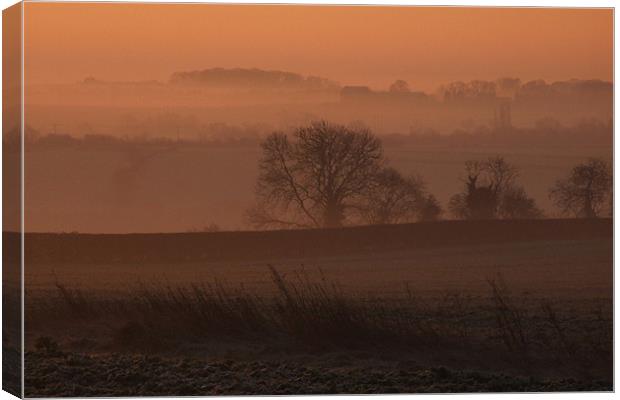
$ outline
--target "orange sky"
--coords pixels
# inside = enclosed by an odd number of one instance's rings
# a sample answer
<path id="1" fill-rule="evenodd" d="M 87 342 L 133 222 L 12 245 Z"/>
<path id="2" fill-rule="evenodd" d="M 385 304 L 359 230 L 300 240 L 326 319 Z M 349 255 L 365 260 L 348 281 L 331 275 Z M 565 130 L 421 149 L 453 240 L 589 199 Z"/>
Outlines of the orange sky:
<path id="1" fill-rule="evenodd" d="M 166 80 L 172 72 L 217 67 L 250 67 L 284 70 L 327 77 L 345 84 L 368 84 L 381 88 L 398 78 L 406 79 L 413 88 L 431 90 L 438 84 L 452 80 L 493 79 L 502 76 L 516 76 L 525 80 L 539 78 L 554 80 L 574 78 L 612 80 L 613 11 L 609 9 L 535 9 L 305 6 L 253 6 L 182 4 L 55 3 L 25 3 L 25 58 L 27 83 L 75 82 L 91 75 L 104 80 Z"/>

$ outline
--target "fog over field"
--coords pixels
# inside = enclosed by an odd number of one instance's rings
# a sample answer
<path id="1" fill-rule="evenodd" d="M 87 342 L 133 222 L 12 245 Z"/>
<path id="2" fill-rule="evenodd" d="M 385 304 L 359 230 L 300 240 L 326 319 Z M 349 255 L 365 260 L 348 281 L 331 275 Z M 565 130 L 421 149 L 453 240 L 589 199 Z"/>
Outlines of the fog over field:
<path id="1" fill-rule="evenodd" d="M 612 118 L 612 83 L 596 79 L 572 79 L 563 81 L 523 80 L 518 77 L 494 77 L 483 80 L 457 80 L 445 82 L 426 92 L 394 75 L 392 84 L 381 87 L 372 87 L 364 80 L 354 85 L 342 84 L 325 77 L 305 76 L 294 72 L 261 70 L 254 68 L 211 69 L 172 73 L 168 81 L 126 82 L 112 82 L 89 76 L 79 82 L 62 84 L 32 84 L 27 86 L 25 96 L 28 125 L 42 134 L 61 133 L 82 136 L 90 134 L 137 137 L 163 137 L 189 139 L 222 138 L 221 126 L 226 125 L 247 130 L 246 134 L 289 128 L 318 119 L 325 119 L 338 123 L 362 122 L 379 134 L 421 132 L 452 133 L 456 130 L 475 131 L 491 131 L 497 127 L 499 104 L 510 102 L 509 123 L 520 128 L 531 128 L 544 123 L 549 129 L 559 124 L 569 126 L 593 119 L 606 123 Z"/>
<path id="2" fill-rule="evenodd" d="M 314 121 L 323 120 L 348 126 L 365 126 L 382 140 L 388 163 L 404 175 L 419 175 L 445 210 L 449 200 L 463 185 L 465 161 L 501 156 L 518 168 L 520 181 L 548 217 L 558 214 L 549 199 L 549 188 L 574 165 L 593 157 L 611 160 L 612 118 L 612 83 L 599 80 L 523 81 L 517 78 L 447 82 L 426 93 L 397 78 L 389 87 L 347 86 L 329 78 L 253 68 L 214 68 L 172 73 L 166 81 L 117 82 L 88 77 L 79 82 L 62 84 L 30 84 L 26 91 L 26 208 L 30 211 L 26 226 L 27 231 L 72 232 L 161 232 L 201 230 L 208 226 L 226 230 L 250 229 L 245 214 L 253 202 L 262 140 L 273 132 L 291 132 Z M 3 139 L 9 144 L 15 131 L 7 128 Z"/>
<path id="3" fill-rule="evenodd" d="M 130 232 L 184 232 L 190 230 L 200 230 L 214 223 L 224 230 L 242 230 L 251 228 L 244 219 L 244 212 L 252 205 L 260 152 L 258 144 L 232 146 L 132 146 L 125 148 L 84 149 L 80 147 L 37 148 L 26 153 L 27 177 L 26 181 L 28 218 L 26 224 L 28 231 L 45 232 L 123 233 Z M 602 157 L 611 160 L 610 148 L 601 146 L 559 146 L 555 147 L 511 146 L 497 147 L 395 146 L 387 145 L 385 152 L 392 165 L 405 174 L 420 174 L 426 181 L 429 189 L 443 205 L 462 187 L 464 161 L 501 154 L 521 169 L 520 177 L 523 184 L 549 216 L 558 215 L 548 196 L 549 187 L 574 165 L 590 157 Z"/>

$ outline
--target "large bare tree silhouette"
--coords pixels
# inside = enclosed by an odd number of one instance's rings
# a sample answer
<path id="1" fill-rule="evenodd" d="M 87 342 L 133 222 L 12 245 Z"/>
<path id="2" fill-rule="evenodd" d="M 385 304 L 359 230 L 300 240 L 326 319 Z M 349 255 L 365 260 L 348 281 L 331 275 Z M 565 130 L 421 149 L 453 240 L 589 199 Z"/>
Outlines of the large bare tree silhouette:
<path id="1" fill-rule="evenodd" d="M 376 174 L 381 170 L 384 160 L 381 143 L 366 127 L 350 127 L 319 121 L 295 130 L 290 137 L 283 133 L 273 133 L 262 144 L 263 155 L 259 165 L 259 174 L 256 192 L 258 204 L 248 212 L 249 221 L 256 227 L 339 227 L 343 225 L 350 211 L 362 208 L 363 197 L 372 187 Z"/>

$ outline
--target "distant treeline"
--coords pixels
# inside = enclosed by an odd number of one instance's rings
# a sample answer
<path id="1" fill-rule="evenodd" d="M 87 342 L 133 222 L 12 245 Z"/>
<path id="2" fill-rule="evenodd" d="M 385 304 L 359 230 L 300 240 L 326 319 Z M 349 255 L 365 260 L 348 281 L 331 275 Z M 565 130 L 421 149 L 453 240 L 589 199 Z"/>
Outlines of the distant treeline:
<path id="1" fill-rule="evenodd" d="M 442 102 L 481 101 L 498 98 L 511 98 L 518 102 L 545 101 L 563 101 L 570 99 L 586 102 L 596 98 L 612 99 L 613 93 L 613 83 L 596 79 L 588 80 L 572 79 L 564 81 L 548 82 L 540 79 L 523 82 L 519 77 L 503 77 L 495 80 L 454 81 L 442 85 L 433 93 L 425 93 L 401 79 L 397 79 L 384 91 L 401 94 L 411 91 Z M 348 87 L 328 78 L 316 76 L 305 76 L 295 72 L 272 70 L 264 70 L 256 68 L 213 68 L 202 70 L 172 72 L 167 84 L 175 85 L 248 90 L 320 90 L 333 91 L 351 89 L 369 89 L 360 91 L 353 90 L 353 94 L 381 93 L 381 90 L 372 91 L 366 86 Z M 91 77 L 87 77 L 81 82 L 85 85 L 161 86 L 167 83 L 156 81 L 124 82 L 110 82 Z"/>
<path id="2" fill-rule="evenodd" d="M 293 88 L 315 90 L 333 90 L 339 87 L 338 83 L 325 78 L 314 76 L 309 76 L 305 77 L 297 73 L 281 71 L 268 71 L 255 68 L 250 69 L 244 68 L 236 68 L 230 69 L 216 68 L 198 71 L 180 72 L 173 73 L 170 78 L 169 83 L 174 84 L 192 84 L 209 85 L 223 87 L 264 88 L 270 87 L 277 88 Z"/>
<path id="3" fill-rule="evenodd" d="M 574 79 L 549 83 L 541 79 L 522 83 L 519 78 L 501 78 L 494 81 L 475 80 L 468 82 L 456 81 L 440 87 L 438 92 L 444 101 L 456 101 L 503 97 L 513 98 L 517 101 L 531 102 L 537 100 L 562 100 L 573 98 L 585 102 L 595 97 L 604 96 L 612 97 L 613 93 L 613 83 L 599 80 L 582 80 Z"/>
<path id="4" fill-rule="evenodd" d="M 603 121 L 596 119 L 585 119 L 572 126 L 565 126 L 553 118 L 540 119 L 532 128 L 513 128 L 503 131 L 499 131 L 486 125 L 457 129 L 450 134 L 441 134 L 433 129 L 421 129 L 411 128 L 408 133 L 392 133 L 381 135 L 381 141 L 387 146 L 428 145 L 433 146 L 479 146 L 532 144 L 553 146 L 577 144 L 598 145 L 611 145 L 613 138 L 613 120 Z M 25 132 L 25 143 L 29 148 L 74 146 L 104 148 L 126 147 L 128 145 L 200 145 L 215 147 L 240 147 L 257 146 L 263 137 L 277 129 L 268 125 L 238 126 L 221 123 L 203 125 L 203 134 L 195 137 L 149 137 L 144 135 L 132 136 L 117 136 L 105 134 L 87 134 L 80 137 L 59 133 L 42 134 L 27 125 Z M 14 129 L 3 135 L 3 144 L 7 149 L 16 148 L 19 143 L 18 131 Z"/>
<path id="5" fill-rule="evenodd" d="M 571 126 L 565 126 L 555 119 L 549 117 L 538 120 L 534 126 L 529 128 L 519 128 L 497 129 L 482 125 L 469 128 L 462 128 L 454 130 L 451 134 L 443 135 L 432 129 L 416 129 L 412 128 L 409 134 L 390 134 L 381 136 L 383 141 L 386 145 L 401 145 L 414 144 L 456 146 L 503 145 L 514 145 L 525 144 L 548 145 L 554 146 L 572 144 L 605 145 L 612 146 L 613 134 L 613 120 L 603 121 L 594 118 L 584 119 Z"/>

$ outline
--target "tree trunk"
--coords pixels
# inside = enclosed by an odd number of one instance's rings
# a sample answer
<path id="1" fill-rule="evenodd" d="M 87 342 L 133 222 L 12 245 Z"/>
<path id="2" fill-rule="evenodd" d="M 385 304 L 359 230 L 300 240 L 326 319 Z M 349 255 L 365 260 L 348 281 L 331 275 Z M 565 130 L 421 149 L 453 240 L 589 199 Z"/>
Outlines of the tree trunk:
<path id="1" fill-rule="evenodd" d="M 341 227 L 343 222 L 344 216 L 342 208 L 340 204 L 333 202 L 329 202 L 325 209 L 324 213 L 324 217 L 323 226 L 326 228 L 336 228 Z"/>

